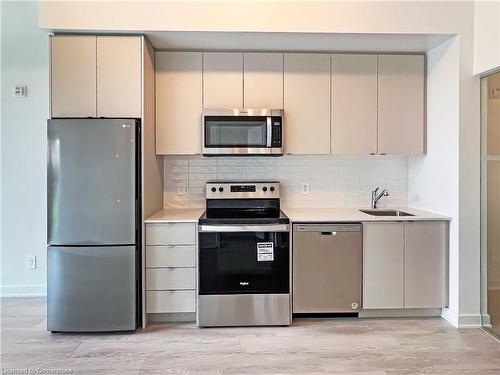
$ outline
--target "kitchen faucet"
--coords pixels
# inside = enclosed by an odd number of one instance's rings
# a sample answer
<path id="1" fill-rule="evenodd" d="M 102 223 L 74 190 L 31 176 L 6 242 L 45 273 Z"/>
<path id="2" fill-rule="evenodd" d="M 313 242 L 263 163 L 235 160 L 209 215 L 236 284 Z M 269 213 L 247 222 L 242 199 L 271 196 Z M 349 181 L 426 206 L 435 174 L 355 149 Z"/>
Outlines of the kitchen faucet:
<path id="1" fill-rule="evenodd" d="M 372 203 L 372 208 L 375 209 L 377 208 L 378 201 L 384 196 L 388 196 L 389 194 L 389 192 L 385 189 L 379 194 L 377 196 L 377 193 L 379 189 L 379 187 L 376 188 L 376 189 L 372 191 L 372 200 L 371 205 Z"/>

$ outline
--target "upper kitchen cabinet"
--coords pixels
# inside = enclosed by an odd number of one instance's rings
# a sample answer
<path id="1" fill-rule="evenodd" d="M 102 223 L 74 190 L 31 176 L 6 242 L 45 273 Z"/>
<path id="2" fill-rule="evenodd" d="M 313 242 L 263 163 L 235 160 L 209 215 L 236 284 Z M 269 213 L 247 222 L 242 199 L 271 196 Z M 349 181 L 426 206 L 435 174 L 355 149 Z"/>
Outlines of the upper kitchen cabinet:
<path id="1" fill-rule="evenodd" d="M 284 54 L 284 61 L 284 142 L 286 154 L 330 154 L 330 54 Z"/>
<path id="2" fill-rule="evenodd" d="M 79 36 L 57 35 L 51 37 L 51 117 L 77 117 L 140 118 L 142 111 L 142 36 Z"/>
<path id="3" fill-rule="evenodd" d="M 156 154 L 199 154 L 201 150 L 201 132 L 202 90 L 202 52 L 156 52 Z"/>
<path id="4" fill-rule="evenodd" d="M 283 108 L 283 54 L 279 53 L 244 53 L 244 108 L 266 108 L 279 109 Z"/>
<path id="5" fill-rule="evenodd" d="M 243 108 L 243 53 L 223 52 L 205 52 L 203 55 L 203 108 Z"/>
<path id="6" fill-rule="evenodd" d="M 141 68 L 142 44 L 141 37 L 131 36 L 97 36 L 97 117 L 129 117 L 136 118 L 141 116 Z"/>
<path id="7" fill-rule="evenodd" d="M 51 37 L 51 117 L 96 117 L 96 36 L 61 36 L 57 35 Z"/>
<path id="8" fill-rule="evenodd" d="M 333 54 L 332 59 L 332 69 L 331 106 L 332 112 L 331 117 L 332 121 L 331 128 L 331 153 L 338 155 L 377 154 L 377 55 L 345 54 Z"/>
<path id="9" fill-rule="evenodd" d="M 400 154 L 417 155 L 425 153 L 425 132 L 424 105 L 425 57 L 421 55 L 379 55 L 378 60 L 378 154 Z"/>

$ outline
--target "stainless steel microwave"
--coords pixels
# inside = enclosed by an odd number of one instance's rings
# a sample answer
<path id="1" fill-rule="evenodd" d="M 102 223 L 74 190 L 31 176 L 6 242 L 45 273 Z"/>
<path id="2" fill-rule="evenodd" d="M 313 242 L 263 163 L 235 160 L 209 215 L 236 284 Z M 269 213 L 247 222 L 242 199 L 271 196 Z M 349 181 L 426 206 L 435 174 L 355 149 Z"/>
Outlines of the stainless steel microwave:
<path id="1" fill-rule="evenodd" d="M 202 138 L 202 153 L 207 156 L 224 155 L 261 155 L 278 156 L 283 155 L 284 151 L 283 142 L 283 109 L 209 109 L 203 111 L 202 118 L 202 127 L 203 131 Z"/>

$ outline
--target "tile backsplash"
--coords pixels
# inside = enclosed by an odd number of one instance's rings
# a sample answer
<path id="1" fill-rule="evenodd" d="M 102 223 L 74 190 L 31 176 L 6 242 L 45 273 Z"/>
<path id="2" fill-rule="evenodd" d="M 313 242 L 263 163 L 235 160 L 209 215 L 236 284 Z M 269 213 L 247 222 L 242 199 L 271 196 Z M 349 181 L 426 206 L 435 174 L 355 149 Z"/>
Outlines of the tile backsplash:
<path id="1" fill-rule="evenodd" d="M 390 195 L 381 199 L 380 206 L 406 206 L 408 185 L 408 156 L 316 156 L 312 155 L 302 156 L 287 156 L 281 157 L 213 157 L 191 156 L 164 156 L 164 202 L 166 207 L 185 208 L 203 207 L 205 199 L 204 192 L 205 182 L 209 180 L 276 180 L 281 182 L 282 207 L 369 207 L 371 198 L 371 190 L 376 187 L 386 188 Z M 177 183 L 185 183 L 188 189 L 184 195 L 177 194 Z M 301 183 L 309 183 L 310 195 L 301 194 Z"/>

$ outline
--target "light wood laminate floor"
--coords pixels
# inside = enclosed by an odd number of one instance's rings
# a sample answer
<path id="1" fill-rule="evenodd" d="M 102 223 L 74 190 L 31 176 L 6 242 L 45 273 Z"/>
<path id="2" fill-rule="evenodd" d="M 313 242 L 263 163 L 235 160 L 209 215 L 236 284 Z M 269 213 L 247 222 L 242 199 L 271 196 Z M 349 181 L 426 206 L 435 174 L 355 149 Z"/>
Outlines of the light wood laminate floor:
<path id="1" fill-rule="evenodd" d="M 381 375 L 388 374 L 478 374 L 485 375 L 500 374 L 500 343 L 479 329 L 457 330 L 440 318 L 406 319 L 296 319 L 292 327 L 252 328 L 221 328 L 199 329 L 193 324 L 150 325 L 147 330 L 129 334 L 52 334 L 46 331 L 46 307 L 44 298 L 2 298 L 1 367 L 5 369 L 58 369 L 76 374 L 317 374 Z"/>

